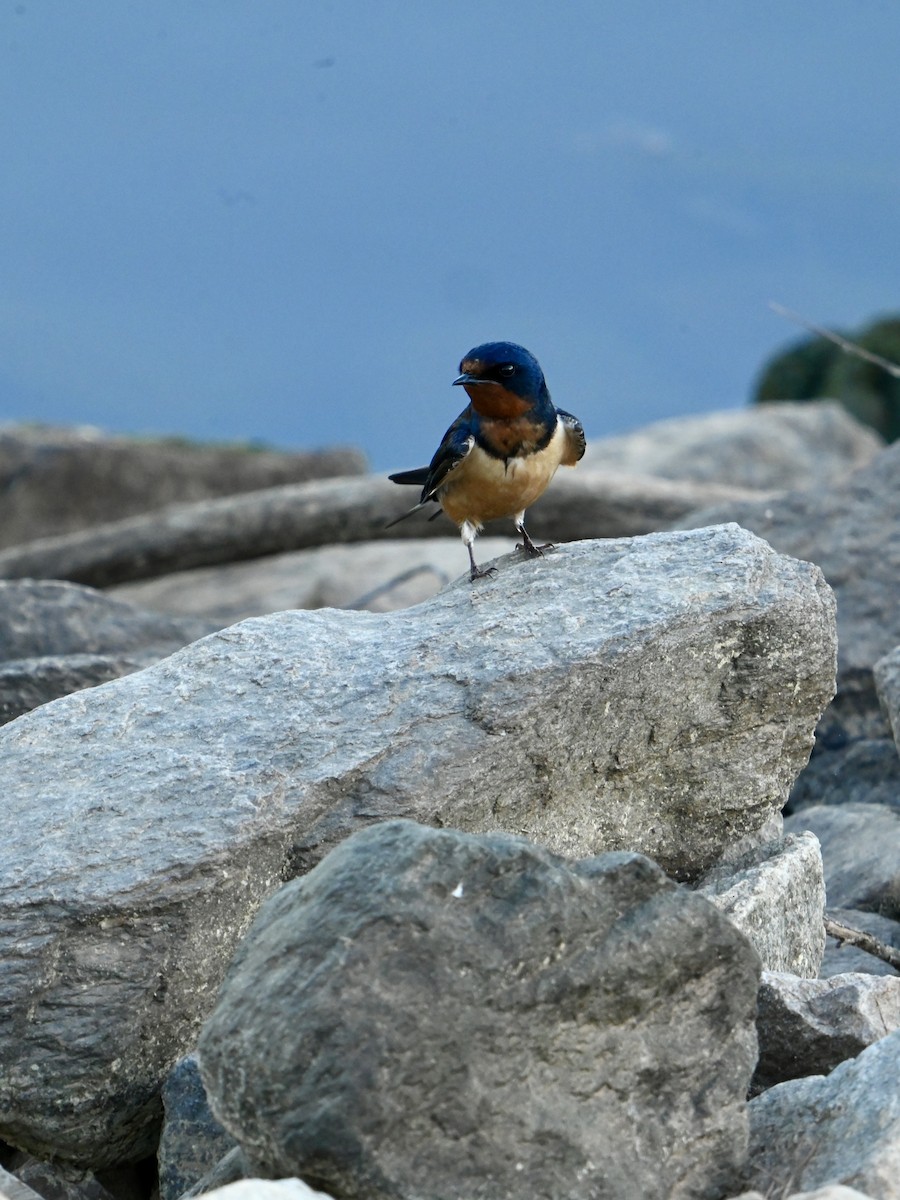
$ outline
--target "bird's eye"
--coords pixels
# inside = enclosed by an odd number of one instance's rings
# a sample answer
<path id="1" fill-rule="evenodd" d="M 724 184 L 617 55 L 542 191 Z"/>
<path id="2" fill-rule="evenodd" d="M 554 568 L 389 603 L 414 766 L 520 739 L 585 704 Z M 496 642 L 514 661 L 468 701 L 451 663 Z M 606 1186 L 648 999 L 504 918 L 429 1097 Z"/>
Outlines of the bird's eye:
<path id="1" fill-rule="evenodd" d="M 510 363 L 506 363 L 500 366 L 499 371 L 500 374 L 505 377 L 510 377 L 515 374 L 516 368 L 514 364 Z"/>

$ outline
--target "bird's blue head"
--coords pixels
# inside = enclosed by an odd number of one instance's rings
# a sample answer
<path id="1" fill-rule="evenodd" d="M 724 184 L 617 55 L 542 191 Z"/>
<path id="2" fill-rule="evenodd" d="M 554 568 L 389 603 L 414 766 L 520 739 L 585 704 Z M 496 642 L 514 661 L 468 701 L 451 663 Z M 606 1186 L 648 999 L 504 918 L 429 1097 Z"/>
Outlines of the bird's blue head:
<path id="1" fill-rule="evenodd" d="M 460 376 L 452 382 L 464 387 L 476 411 L 485 416 L 511 418 L 552 404 L 542 370 L 536 358 L 523 347 L 511 342 L 492 342 L 475 347 L 464 356 L 460 364 Z"/>

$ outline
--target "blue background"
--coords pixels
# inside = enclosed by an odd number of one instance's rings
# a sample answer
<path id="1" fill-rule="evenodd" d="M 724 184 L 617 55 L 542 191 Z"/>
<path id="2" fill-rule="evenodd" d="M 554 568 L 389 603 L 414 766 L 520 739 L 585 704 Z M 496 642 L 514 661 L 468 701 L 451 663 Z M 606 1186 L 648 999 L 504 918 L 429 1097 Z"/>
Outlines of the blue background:
<path id="1" fill-rule="evenodd" d="M 900 6 L 887 0 L 685 0 L 680 4 L 462 0 L 444 3 L 288 0 L 25 0 L 0 6 L 0 419 L 97 424 L 112 430 L 260 440 L 286 447 L 350 441 L 367 450 L 376 469 L 424 463 L 461 404 L 449 386 L 463 351 L 487 339 L 519 340 L 541 359 L 556 403 L 582 416 L 590 437 L 619 431 L 661 417 L 742 405 L 765 357 L 800 333 L 766 307 L 776 299 L 817 321 L 850 329 L 900 305 L 896 272 L 900 229 Z"/>

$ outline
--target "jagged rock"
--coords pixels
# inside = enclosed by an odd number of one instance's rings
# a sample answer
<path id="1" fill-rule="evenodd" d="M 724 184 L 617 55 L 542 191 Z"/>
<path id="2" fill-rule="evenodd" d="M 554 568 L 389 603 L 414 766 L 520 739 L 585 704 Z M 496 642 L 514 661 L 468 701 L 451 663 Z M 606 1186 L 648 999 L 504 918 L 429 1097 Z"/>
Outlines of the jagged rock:
<path id="1" fill-rule="evenodd" d="M 45 1200 L 114 1200 L 113 1193 L 106 1188 L 93 1173 L 64 1165 L 40 1161 L 28 1155 L 16 1155 L 11 1163 L 12 1175 L 19 1184 Z"/>
<path id="2" fill-rule="evenodd" d="M 900 809 L 900 756 L 892 738 L 859 738 L 831 748 L 817 737 L 816 747 L 808 765 L 801 773 L 791 791 L 785 814 L 790 815 L 810 805 L 861 804 L 883 804 Z"/>
<path id="3" fill-rule="evenodd" d="M 889 723 L 895 744 L 900 748 L 900 645 L 875 663 L 874 670 L 875 687 L 884 714 Z"/>
<path id="4" fill-rule="evenodd" d="M 546 1198 L 716 1197 L 734 1179 L 744 1150 L 746 1088 L 756 1055 L 754 1021 L 759 959 L 746 939 L 703 896 L 678 888 L 645 857 L 620 853 L 571 862 L 509 835 L 470 835 L 394 820 L 354 834 L 307 876 L 287 885 L 266 903 L 240 947 L 198 1043 L 201 1069 L 214 1111 L 264 1177 L 299 1174 L 338 1195 L 364 1195 L 373 1200 L 439 1195 L 447 1200 Z"/>
<path id="5" fill-rule="evenodd" d="M 176 505 L 160 511 L 0 551 L 0 578 L 58 578 L 100 587 L 196 568 L 336 543 L 403 538 L 444 537 L 456 529 L 443 514 L 434 522 L 424 513 L 389 529 L 391 523 L 408 511 L 413 496 L 384 477 L 346 478 L 270 489 L 189 505 Z M 581 470 L 560 475 L 529 512 L 529 530 L 536 539 L 555 541 L 640 534 L 664 528 L 701 504 L 748 496 L 747 490 L 723 484 L 701 484 Z M 509 521 L 492 523 L 488 532 L 509 533 Z"/>
<path id="6" fill-rule="evenodd" d="M 695 512 L 679 524 L 685 527 L 704 526 L 716 521 L 733 520 L 765 538 L 776 550 L 818 564 L 836 593 L 839 643 L 838 690 L 818 729 L 816 755 L 822 750 L 846 752 L 844 748 L 857 738 L 878 739 L 890 733 L 879 705 L 873 674 L 873 664 L 900 644 L 900 606 L 897 602 L 897 581 L 900 576 L 900 443 L 895 443 L 843 482 L 760 500 L 721 504 Z M 798 784 L 804 791 L 804 803 L 812 801 L 815 779 Z M 892 778 L 896 776 L 896 764 L 888 753 L 883 761 Z M 812 769 L 828 772 L 830 764 L 822 763 Z M 870 772 L 867 786 L 874 783 Z"/>
<path id="7" fill-rule="evenodd" d="M 34 426 L 7 426 L 0 430 L 0 494 L 3 498 L 0 525 L 0 546 L 11 546 L 142 513 L 174 503 L 192 501 L 328 477 L 360 474 L 367 468 L 363 454 L 348 448 L 306 452 L 282 452 L 233 444 L 211 445 L 180 440 L 117 437 L 92 428 L 58 428 Z"/>
<path id="8" fill-rule="evenodd" d="M 891 445 L 841 483 L 797 491 L 766 499 L 727 503 L 693 513 L 680 524 L 685 528 L 732 520 L 764 537 L 777 551 L 818 564 L 835 591 L 838 603 L 839 672 L 856 669 L 870 678 L 874 663 L 900 644 L 900 605 L 896 604 L 897 580 L 900 575 L 900 443 Z"/>
<path id="9" fill-rule="evenodd" d="M 170 613 L 204 615 L 224 625 L 259 615 L 296 608 L 349 607 L 377 611 L 390 611 L 419 603 L 468 570 L 467 557 L 459 537 L 399 541 L 365 542 L 300 551 L 216 567 L 203 567 L 112 588 L 108 593 L 146 609 Z M 478 557 L 487 560 L 515 550 L 515 539 L 479 538 Z"/>
<path id="10" fill-rule="evenodd" d="M 900 1027 L 900 979 L 864 974 L 836 975 L 827 979 L 801 979 L 789 973 L 763 972 L 758 998 L 759 1058 L 751 1089 L 758 1092 L 789 1079 L 829 1073 L 839 1064 Z"/>
<path id="11" fill-rule="evenodd" d="M 189 617 L 175 618 L 146 612 L 87 588 L 58 580 L 0 581 L 0 725 L 58 697 L 105 682 L 143 668 L 215 629 L 218 623 Z"/>
<path id="12" fill-rule="evenodd" d="M 876 975 L 900 975 L 898 970 L 885 961 L 862 949 L 845 942 L 841 943 L 827 935 L 825 952 L 819 974 L 826 979 L 838 974 L 859 972 Z M 876 913 L 844 908 L 829 908 L 825 915 L 842 925 L 871 935 L 883 944 L 900 951 L 900 922 Z"/>
<path id="13" fill-rule="evenodd" d="M 195 1055 L 183 1057 L 175 1065 L 162 1088 L 164 1119 L 157 1157 L 159 1172 L 159 1200 L 176 1200 L 207 1175 L 235 1145 L 234 1139 L 223 1130 L 210 1111 Z"/>
<path id="14" fill-rule="evenodd" d="M 590 440 L 583 464 L 593 469 L 607 468 L 675 479 L 725 483 L 773 492 L 835 483 L 856 468 L 866 464 L 886 445 L 883 438 L 851 417 L 841 405 L 831 400 L 818 403 L 783 403 L 658 421 L 626 435 Z"/>
<path id="15" fill-rule="evenodd" d="M 900 1030 L 875 1043 L 853 1059 L 840 1064 L 830 1075 L 795 1079 L 770 1088 L 750 1102 L 751 1135 L 745 1180 L 746 1186 L 762 1188 L 767 1194 L 839 1184 L 853 1187 L 878 1200 L 896 1200 L 900 1178 L 900 1090 L 897 1085 L 897 1065 L 900 1054 Z"/>
<path id="16" fill-rule="evenodd" d="M 4 724 L 39 706 L 64 695 L 103 683 L 140 669 L 154 659 L 140 660 L 135 657 L 116 657 L 105 655 L 70 655 L 56 658 L 50 657 L 28 659 L 0 664 L 0 724 Z"/>
<path id="17" fill-rule="evenodd" d="M 0 1200 L 45 1200 L 41 1196 L 2 1167 L 0 1167 Z"/>
<path id="18" fill-rule="evenodd" d="M 159 1087 L 174 1060 L 189 1050 L 236 943 L 261 900 L 283 879 L 302 873 L 355 828 L 394 815 L 472 831 L 516 831 L 575 857 L 624 848 L 655 856 L 678 877 L 696 877 L 735 846 L 767 839 L 832 688 L 834 656 L 833 600 L 815 567 L 783 558 L 749 533 L 729 527 L 567 546 L 529 562 L 512 555 L 486 580 L 459 582 L 415 609 L 397 613 L 291 612 L 254 620 L 209 636 L 142 672 L 56 701 L 0 729 L 0 785 L 8 827 L 17 830 L 1 862 L 0 955 L 10 966 L 0 985 L 7 1021 L 0 1025 L 0 1136 L 32 1151 L 97 1166 L 152 1152 L 160 1113 Z"/>
<path id="19" fill-rule="evenodd" d="M 830 907 L 863 909 L 900 920 L 900 812 L 880 805 L 862 804 L 846 804 L 839 806 L 812 806 L 804 808 L 784 821 L 787 832 L 812 831 L 821 842 L 827 900 Z"/>
<path id="20" fill-rule="evenodd" d="M 787 971 L 799 976 L 816 977 L 821 964 L 825 941 L 823 919 L 825 892 L 822 860 L 818 841 L 813 834 L 802 833 L 785 837 L 784 844 L 752 856 L 753 861 L 736 871 L 728 867 L 718 867 L 702 880 L 700 890 L 729 917 L 754 945 L 766 971 Z"/>
<path id="21" fill-rule="evenodd" d="M 213 622 L 191 617 L 177 618 L 140 610 L 133 605 L 107 596 L 91 589 L 56 580 L 0 580 L 0 662 L 53 656 L 138 654 L 144 652 L 157 658 L 163 657 L 218 627 Z"/>
<path id="22" fill-rule="evenodd" d="M 253 1173 L 240 1147 L 235 1145 L 200 1179 L 190 1188 L 183 1193 L 182 1200 L 211 1193 L 232 1183 L 253 1177 Z"/>

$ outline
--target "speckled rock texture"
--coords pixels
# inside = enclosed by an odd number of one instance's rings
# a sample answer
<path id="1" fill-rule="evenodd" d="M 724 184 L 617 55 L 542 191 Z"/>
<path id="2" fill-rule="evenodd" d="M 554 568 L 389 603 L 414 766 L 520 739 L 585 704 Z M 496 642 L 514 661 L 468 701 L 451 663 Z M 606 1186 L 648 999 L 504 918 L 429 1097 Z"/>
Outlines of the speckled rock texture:
<path id="1" fill-rule="evenodd" d="M 717 1197 L 735 1180 L 746 1144 L 746 1086 L 756 1054 L 754 1019 L 759 960 L 748 941 L 703 896 L 676 887 L 649 859 L 620 853 L 570 862 L 507 834 L 468 835 L 395 820 L 358 833 L 338 847 L 310 874 L 287 885 L 265 904 L 238 952 L 199 1042 L 200 1067 L 214 1112 L 239 1142 L 249 1163 L 265 1178 L 296 1174 L 334 1194 L 378 1200 L 440 1196 L 444 1200 L 554 1200 Z"/>
<path id="2" fill-rule="evenodd" d="M 395 815 L 463 830 L 516 832 L 576 858 L 615 848 L 648 854 L 677 878 L 696 878 L 722 856 L 769 839 L 791 782 L 806 759 L 817 718 L 832 692 L 835 650 L 833 600 L 817 568 L 779 556 L 755 536 L 732 526 L 618 541 L 571 544 L 530 562 L 511 555 L 490 579 L 459 582 L 417 608 L 395 613 L 292 612 L 256 619 L 205 638 L 146 670 L 46 705 L 0 730 L 0 785 L 8 830 L 0 876 L 0 1007 L 0 1136 L 33 1152 L 99 1166 L 152 1152 L 160 1118 L 159 1087 L 175 1059 L 189 1051 L 234 949 L 262 900 L 282 881 L 303 873 L 353 830 Z"/>

